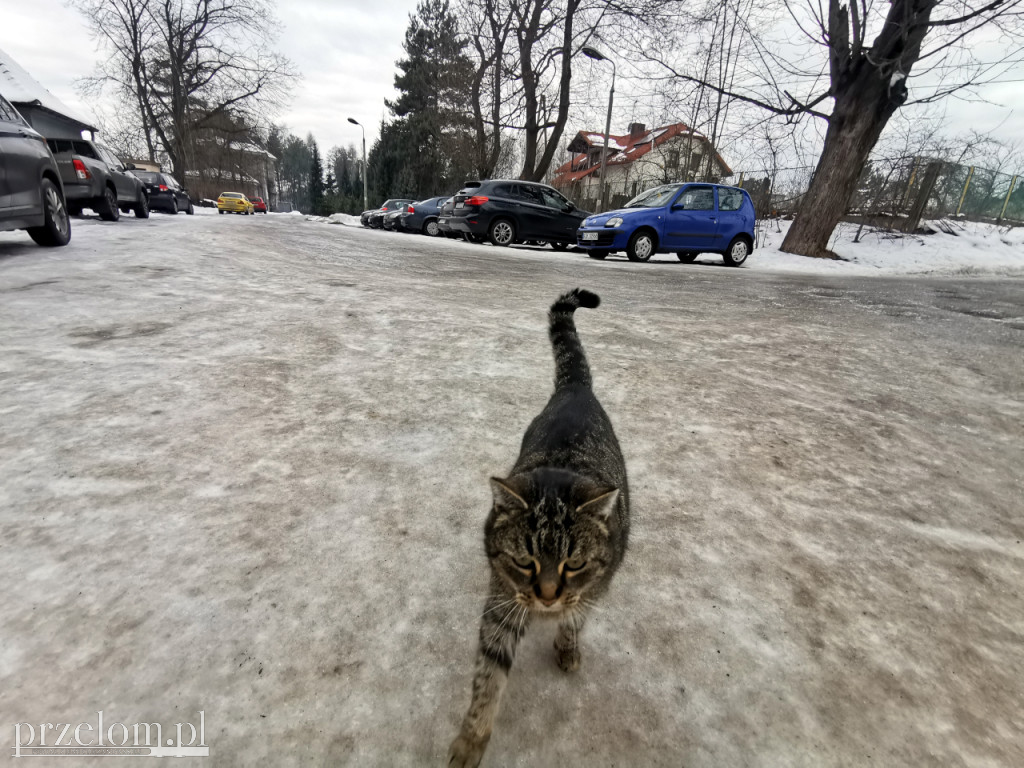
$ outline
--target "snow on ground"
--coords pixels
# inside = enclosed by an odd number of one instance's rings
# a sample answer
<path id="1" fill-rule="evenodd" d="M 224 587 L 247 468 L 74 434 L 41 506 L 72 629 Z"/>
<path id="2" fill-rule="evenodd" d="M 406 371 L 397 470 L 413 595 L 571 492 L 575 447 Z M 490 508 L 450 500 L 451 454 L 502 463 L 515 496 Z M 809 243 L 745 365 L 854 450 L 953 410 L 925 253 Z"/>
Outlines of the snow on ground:
<path id="1" fill-rule="evenodd" d="M 1024 228 L 972 222 L 940 222 L 925 222 L 924 226 L 934 233 L 924 235 L 904 235 L 865 227 L 859 242 L 852 242 L 860 225 L 844 222 L 839 225 L 831 238 L 829 247 L 844 260 L 840 261 L 811 259 L 781 252 L 779 248 L 792 222 L 771 220 L 764 223 L 765 243 L 750 259 L 749 268 L 824 274 L 919 274 L 946 275 L 973 274 L 1024 274 Z M 943 228 L 947 228 L 957 234 L 946 232 Z"/>
<path id="2" fill-rule="evenodd" d="M 627 560 L 582 634 L 583 667 L 567 677 L 554 665 L 551 625 L 531 626 L 515 663 L 484 766 L 791 766 L 1019 766 L 1024 764 L 1024 622 L 1021 499 L 1024 300 L 1021 279 L 794 274 L 664 261 L 645 265 L 526 247 L 510 249 L 309 222 L 301 216 L 153 215 L 149 220 L 76 219 L 68 248 L 39 249 L 22 233 L 0 233 L 0 582 L 5 592 L 0 638 L 0 724 L 60 722 L 163 722 L 165 735 L 203 709 L 212 758 L 198 766 L 439 766 L 466 707 L 487 572 L 480 538 L 490 499 L 487 477 L 509 470 L 526 426 L 550 394 L 553 364 L 545 326 L 547 307 L 561 290 L 580 284 L 601 294 L 602 306 L 576 316 L 599 396 L 615 425 L 629 467 L 633 522 Z"/>

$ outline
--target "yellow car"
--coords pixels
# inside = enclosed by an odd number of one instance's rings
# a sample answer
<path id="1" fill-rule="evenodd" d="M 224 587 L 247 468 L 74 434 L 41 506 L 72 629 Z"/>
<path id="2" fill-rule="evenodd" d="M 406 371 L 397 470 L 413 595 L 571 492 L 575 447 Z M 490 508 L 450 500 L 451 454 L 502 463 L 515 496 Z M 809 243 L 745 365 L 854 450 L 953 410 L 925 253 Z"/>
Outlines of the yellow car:
<path id="1" fill-rule="evenodd" d="M 221 214 L 228 212 L 239 213 L 245 215 L 254 215 L 255 210 L 254 206 L 247 198 L 244 194 L 235 192 L 223 192 L 218 198 L 217 203 L 218 213 Z"/>

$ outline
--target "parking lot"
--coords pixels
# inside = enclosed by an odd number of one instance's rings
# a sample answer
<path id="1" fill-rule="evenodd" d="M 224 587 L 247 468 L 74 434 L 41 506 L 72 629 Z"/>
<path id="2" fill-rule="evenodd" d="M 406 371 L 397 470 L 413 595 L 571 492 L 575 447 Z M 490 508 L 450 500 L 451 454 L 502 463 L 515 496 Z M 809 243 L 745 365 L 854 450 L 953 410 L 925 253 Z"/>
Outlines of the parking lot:
<path id="1" fill-rule="evenodd" d="M 178 723 L 203 713 L 213 765 L 440 765 L 468 702 L 478 620 L 487 586 L 481 527 L 491 501 L 487 478 L 511 467 L 524 429 L 550 395 L 553 371 L 545 311 L 560 291 L 579 285 L 601 294 L 602 306 L 576 315 L 598 394 L 615 425 L 628 463 L 633 509 L 631 548 L 610 593 L 582 636 L 583 667 L 568 677 L 553 663 L 553 626 L 535 624 L 519 651 L 484 766 L 1016 766 L 1024 764 L 1024 523 L 1022 519 L 1024 284 L 1020 278 L 874 278 L 763 273 L 708 263 L 598 261 L 545 248 L 502 248 L 307 222 L 296 216 L 237 217 L 198 215 L 78 224 L 67 248 L 38 249 L 24 237 L 0 236 L 0 582 L 6 586 L 0 660 L 0 717 L 10 746 L 12 723 L 114 721 Z"/>

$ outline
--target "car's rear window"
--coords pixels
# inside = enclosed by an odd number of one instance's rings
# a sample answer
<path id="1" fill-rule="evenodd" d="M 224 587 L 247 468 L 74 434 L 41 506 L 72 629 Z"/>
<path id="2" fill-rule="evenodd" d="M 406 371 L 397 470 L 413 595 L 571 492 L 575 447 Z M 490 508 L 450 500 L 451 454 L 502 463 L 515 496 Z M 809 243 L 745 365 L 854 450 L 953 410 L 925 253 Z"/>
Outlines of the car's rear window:
<path id="1" fill-rule="evenodd" d="M 740 209 L 743 201 L 743 194 L 740 190 L 724 188 L 719 188 L 718 193 L 720 211 L 736 211 Z"/>
<path id="2" fill-rule="evenodd" d="M 160 173 L 155 172 L 136 170 L 132 172 L 142 180 L 154 183 L 164 183 Z"/>
<path id="3" fill-rule="evenodd" d="M 94 159 L 101 159 L 93 146 L 89 142 L 74 140 L 72 143 L 74 152 L 82 156 Z"/>
<path id="4" fill-rule="evenodd" d="M 225 198 L 242 198 L 242 195 L 240 193 L 224 192 L 226 193 L 221 193 L 220 197 Z"/>
<path id="5" fill-rule="evenodd" d="M 25 121 L 17 110 L 0 95 L 0 120 L 15 123 L 22 126 L 26 125 Z"/>

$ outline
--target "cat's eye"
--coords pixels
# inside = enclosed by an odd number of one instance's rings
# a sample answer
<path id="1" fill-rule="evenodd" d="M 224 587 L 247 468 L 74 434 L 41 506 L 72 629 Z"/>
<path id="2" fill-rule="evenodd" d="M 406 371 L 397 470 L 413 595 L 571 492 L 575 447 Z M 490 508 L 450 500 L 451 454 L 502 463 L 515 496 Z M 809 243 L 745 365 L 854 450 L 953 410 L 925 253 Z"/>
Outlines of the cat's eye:
<path id="1" fill-rule="evenodd" d="M 564 562 L 563 570 L 567 572 L 572 572 L 581 570 L 586 564 L 585 558 L 575 557 Z"/>
<path id="2" fill-rule="evenodd" d="M 512 559 L 515 565 L 522 570 L 532 572 L 534 567 L 534 560 L 531 558 L 522 559 L 514 557 Z"/>

